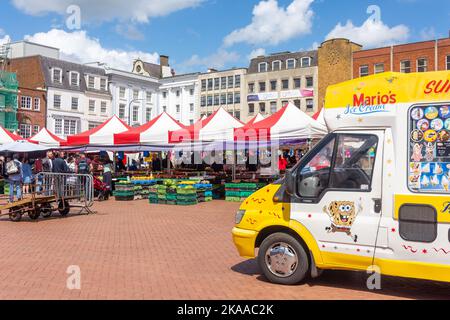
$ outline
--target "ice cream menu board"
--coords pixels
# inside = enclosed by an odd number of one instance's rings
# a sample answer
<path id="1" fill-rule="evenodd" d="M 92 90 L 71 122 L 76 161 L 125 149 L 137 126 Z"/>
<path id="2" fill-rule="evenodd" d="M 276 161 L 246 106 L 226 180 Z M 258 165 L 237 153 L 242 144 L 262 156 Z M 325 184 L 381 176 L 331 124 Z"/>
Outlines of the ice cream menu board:
<path id="1" fill-rule="evenodd" d="M 423 192 L 432 192 L 449 193 L 450 177 L 450 105 L 434 105 L 430 106 L 423 106 L 413 107 L 410 111 L 410 147 L 409 186 L 412 191 Z"/>

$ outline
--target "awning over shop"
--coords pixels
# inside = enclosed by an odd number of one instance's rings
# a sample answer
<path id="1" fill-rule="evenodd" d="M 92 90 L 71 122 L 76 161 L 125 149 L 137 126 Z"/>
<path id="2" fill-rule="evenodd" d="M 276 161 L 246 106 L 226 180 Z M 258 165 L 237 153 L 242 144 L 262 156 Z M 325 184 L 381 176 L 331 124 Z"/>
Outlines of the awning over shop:
<path id="1" fill-rule="evenodd" d="M 169 142 L 172 143 L 192 142 L 201 141 L 232 141 L 234 129 L 243 127 L 245 124 L 234 117 L 223 108 L 220 108 L 206 119 L 195 124 L 178 131 L 169 131 Z"/>
<path id="2" fill-rule="evenodd" d="M 23 140 L 23 138 L 18 135 L 15 134 L 0 126 L 0 145 L 1 145 L 9 143 L 20 140 Z"/>
<path id="3" fill-rule="evenodd" d="M 54 147 L 60 147 L 64 146 L 68 143 L 67 142 L 49 131 L 48 129 L 44 128 L 43 128 L 34 136 L 28 139 L 29 142 L 45 146 Z"/>
<path id="4" fill-rule="evenodd" d="M 103 146 L 107 146 L 114 145 L 114 134 L 124 133 L 132 128 L 116 116 L 114 116 L 108 120 L 104 123 L 95 128 L 79 134 L 70 136 L 67 137 L 67 144 L 70 146 L 81 146 L 86 145 Z"/>
<path id="5" fill-rule="evenodd" d="M 114 139 L 115 145 L 140 144 L 152 144 L 150 145 L 167 144 L 169 141 L 169 131 L 174 131 L 181 130 L 185 127 L 165 112 L 151 121 L 137 128 L 133 128 L 128 131 L 114 135 Z"/>

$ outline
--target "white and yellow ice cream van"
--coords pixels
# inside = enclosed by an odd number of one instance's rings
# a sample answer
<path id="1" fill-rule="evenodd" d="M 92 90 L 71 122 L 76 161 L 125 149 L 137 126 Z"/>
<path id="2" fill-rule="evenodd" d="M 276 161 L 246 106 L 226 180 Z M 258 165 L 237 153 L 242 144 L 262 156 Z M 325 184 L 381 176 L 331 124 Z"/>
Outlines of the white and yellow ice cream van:
<path id="1" fill-rule="evenodd" d="M 248 198 L 241 206 L 236 216 L 236 225 L 232 232 L 234 242 L 241 256 L 247 258 L 257 258 L 264 275 L 273 283 L 292 284 L 300 282 L 308 276 L 318 276 L 322 270 L 366 270 L 371 266 L 378 266 L 382 274 L 387 275 L 450 282 L 450 72 L 430 72 L 413 74 L 385 73 L 349 81 L 328 88 L 326 97 L 325 120 L 331 133 L 320 142 L 280 181 L 260 190 Z"/>

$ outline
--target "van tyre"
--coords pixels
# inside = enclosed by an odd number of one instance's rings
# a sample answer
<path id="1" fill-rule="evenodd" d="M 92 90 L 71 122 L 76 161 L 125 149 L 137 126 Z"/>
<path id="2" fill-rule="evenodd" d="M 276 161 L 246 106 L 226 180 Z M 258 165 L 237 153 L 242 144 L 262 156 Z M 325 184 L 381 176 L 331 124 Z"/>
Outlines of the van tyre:
<path id="1" fill-rule="evenodd" d="M 307 252 L 297 239 L 285 233 L 275 233 L 266 238 L 262 243 L 259 249 L 258 259 L 258 263 L 263 272 L 264 275 L 270 282 L 285 285 L 294 285 L 303 281 L 308 275 L 309 268 L 310 266 Z"/>

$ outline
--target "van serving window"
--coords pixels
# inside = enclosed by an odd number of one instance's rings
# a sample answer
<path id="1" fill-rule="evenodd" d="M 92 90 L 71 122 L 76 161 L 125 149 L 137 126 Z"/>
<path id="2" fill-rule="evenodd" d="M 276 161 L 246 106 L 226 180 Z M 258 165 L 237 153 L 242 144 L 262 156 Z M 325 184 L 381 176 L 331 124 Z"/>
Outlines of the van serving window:
<path id="1" fill-rule="evenodd" d="M 319 198 L 326 189 L 371 192 L 372 178 L 378 144 L 378 138 L 376 135 L 354 134 L 339 134 L 328 142 L 314 154 L 309 162 L 301 168 L 298 183 L 299 196 L 307 198 Z"/>
<path id="2" fill-rule="evenodd" d="M 412 192 L 433 193 L 439 193 L 450 194 L 450 104 L 436 105 L 414 106 L 410 109 L 409 116 L 409 151 L 408 184 L 409 188 Z"/>

